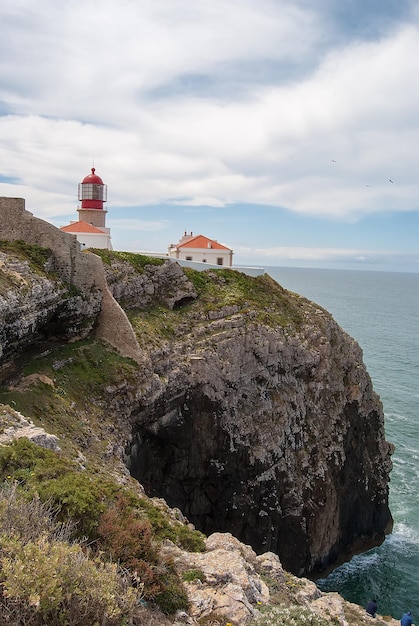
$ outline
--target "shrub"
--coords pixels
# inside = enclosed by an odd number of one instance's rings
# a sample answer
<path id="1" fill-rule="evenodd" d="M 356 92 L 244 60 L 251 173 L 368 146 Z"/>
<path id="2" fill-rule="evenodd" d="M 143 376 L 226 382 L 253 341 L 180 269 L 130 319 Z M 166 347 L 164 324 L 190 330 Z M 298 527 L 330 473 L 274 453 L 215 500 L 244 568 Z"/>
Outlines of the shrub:
<path id="1" fill-rule="evenodd" d="M 93 557 L 83 552 L 80 545 L 51 540 L 44 536 L 25 544 L 14 536 L 9 537 L 4 535 L 0 537 L 2 589 L 3 599 L 0 610 L 4 612 L 2 624 L 8 622 L 7 615 L 14 615 L 13 623 L 18 624 L 22 623 L 76 626 L 90 626 L 95 623 L 112 624 L 120 624 L 124 615 L 129 615 L 133 612 L 136 602 L 136 591 L 131 588 L 120 574 L 116 564 L 102 562 L 99 557 Z"/>
<path id="2" fill-rule="evenodd" d="M 78 469 L 69 461 L 50 450 L 42 448 L 24 438 L 20 438 L 9 445 L 0 448 L 0 475 L 4 479 L 7 475 L 26 487 L 29 493 L 38 495 L 41 501 L 48 503 L 58 511 L 57 516 L 60 521 L 72 520 L 73 524 L 77 526 L 77 533 L 79 537 L 88 537 L 94 540 L 97 536 L 97 527 L 99 518 L 119 487 L 98 477 L 94 477 Z"/>
<path id="3" fill-rule="evenodd" d="M 35 466 L 42 467 L 48 472 L 50 477 L 67 471 L 70 466 L 69 462 L 61 458 L 53 451 L 37 446 L 25 438 L 20 438 L 13 441 L 10 445 L 0 447 L 0 478 L 4 480 L 9 475 L 13 474 L 15 478 L 24 480 L 30 473 L 25 470 L 32 470 Z M 16 476 L 14 475 L 18 472 L 21 472 Z"/>
<path id="4" fill-rule="evenodd" d="M 144 584 L 145 596 L 151 599 L 162 588 L 153 570 L 152 565 L 158 563 L 158 552 L 153 542 L 152 529 L 148 520 L 139 518 L 138 513 L 131 507 L 127 497 L 119 496 L 112 506 L 103 513 L 99 521 L 98 532 L 101 547 L 115 560 L 119 561 L 122 566 L 136 573 Z"/>
<path id="5" fill-rule="evenodd" d="M 170 614 L 187 607 L 187 596 L 182 584 L 171 563 L 161 560 L 157 547 L 153 539 L 153 533 L 151 523 L 144 515 L 141 510 L 135 507 L 135 498 L 132 502 L 126 495 L 120 495 L 111 506 L 104 512 L 99 521 L 98 532 L 100 539 L 100 546 L 124 567 L 137 575 L 144 586 L 144 597 L 155 601 L 164 612 Z"/>
<path id="6" fill-rule="evenodd" d="M 57 510 L 48 502 L 43 504 L 37 497 L 30 499 L 29 494 L 15 483 L 5 483 L 0 490 L 0 624 L 23 624 L 56 626 L 89 626 L 99 622 L 108 626 L 120 624 L 133 613 L 141 586 L 137 583 L 137 590 L 130 587 L 127 573 L 115 564 L 103 560 L 100 554 L 95 555 L 77 542 L 69 543 L 72 529 L 70 525 L 60 523 L 57 518 Z"/>
<path id="7" fill-rule="evenodd" d="M 188 610 L 188 598 L 187 593 L 178 576 L 172 568 L 167 568 L 165 572 L 160 572 L 161 587 L 162 589 L 155 597 L 155 601 L 163 612 L 170 615 L 179 610 Z"/>
<path id="8" fill-rule="evenodd" d="M 168 519 L 159 508 L 152 504 L 149 500 L 143 499 L 137 501 L 137 506 L 142 510 L 149 520 L 151 524 L 156 537 L 161 540 L 168 539 L 185 550 L 192 552 L 201 552 L 205 551 L 205 535 L 199 531 L 193 530 L 187 526 L 181 523 L 169 523 Z"/>
<path id="9" fill-rule="evenodd" d="M 60 520 L 72 519 L 77 525 L 77 536 L 86 537 L 93 539 L 97 537 L 97 527 L 100 517 L 107 505 L 107 498 L 112 495 L 106 492 L 106 487 L 100 479 L 91 477 L 83 472 L 70 472 L 65 475 L 41 483 L 36 487 L 40 497 L 43 501 L 47 500 L 58 506 L 60 510 L 59 516 Z"/>
<path id="10" fill-rule="evenodd" d="M 5 483 L 0 490 L 0 535 L 13 535 L 25 542 L 32 541 L 38 538 L 41 534 L 45 534 L 56 539 L 67 540 L 73 535 L 74 527 L 70 522 L 62 523 L 57 520 L 57 509 L 49 502 L 43 503 L 37 498 L 30 499 L 29 494 L 18 488 L 17 483 Z"/>

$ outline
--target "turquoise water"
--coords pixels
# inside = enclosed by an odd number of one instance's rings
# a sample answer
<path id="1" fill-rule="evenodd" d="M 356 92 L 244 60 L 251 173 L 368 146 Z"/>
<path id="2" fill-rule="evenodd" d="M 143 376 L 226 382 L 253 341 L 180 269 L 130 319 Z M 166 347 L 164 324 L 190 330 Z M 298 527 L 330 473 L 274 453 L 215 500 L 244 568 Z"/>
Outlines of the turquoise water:
<path id="1" fill-rule="evenodd" d="M 394 520 L 393 532 L 380 547 L 355 557 L 348 563 L 336 569 L 325 579 L 318 581 L 319 588 L 326 591 L 337 591 L 348 600 L 363 605 L 374 595 L 378 598 L 379 613 L 397 618 L 407 609 L 412 610 L 415 622 L 419 622 L 419 409 L 419 274 L 271 267 L 266 270 L 281 285 L 316 302 L 331 312 L 336 320 L 362 347 L 366 366 L 372 379 L 375 391 L 380 395 L 384 407 L 386 438 L 395 445 L 390 487 L 390 506 Z"/>

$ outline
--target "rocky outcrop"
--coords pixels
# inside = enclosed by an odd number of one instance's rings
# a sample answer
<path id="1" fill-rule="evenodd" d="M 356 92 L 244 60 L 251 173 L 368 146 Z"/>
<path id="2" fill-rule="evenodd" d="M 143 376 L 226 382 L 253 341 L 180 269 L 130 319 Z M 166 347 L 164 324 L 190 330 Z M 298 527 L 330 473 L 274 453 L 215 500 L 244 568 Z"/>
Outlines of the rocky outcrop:
<path id="1" fill-rule="evenodd" d="M 94 327 L 97 336 L 107 341 L 124 355 L 141 363 L 141 356 L 135 336 L 124 311 L 109 292 L 101 260 L 95 255 L 82 253 L 74 235 L 67 234 L 25 210 L 24 199 L 0 197 L 0 240 L 13 241 L 22 241 L 26 244 L 41 246 L 50 251 L 50 255 L 42 271 L 34 271 L 26 260 L 22 263 L 12 255 L 11 265 L 4 256 L 0 260 L 0 319 L 2 330 L 0 341 L 0 357 L 21 351 L 43 337 L 70 338 L 82 338 L 88 336 Z"/>
<path id="2" fill-rule="evenodd" d="M 35 345 L 58 340 L 83 339 L 91 333 L 99 315 L 101 307 L 101 292 L 93 291 L 86 297 L 81 293 L 71 289 L 65 282 L 59 280 L 56 274 L 47 270 L 43 273 L 34 271 L 28 260 L 22 260 L 10 253 L 0 252 L 0 269 L 2 285 L 0 292 L 0 358 L 3 363 L 14 359 L 26 349 L 33 349 Z"/>
<path id="3" fill-rule="evenodd" d="M 125 309 L 139 308 L 144 309 L 150 306 L 163 305 L 171 310 L 184 305 L 198 297 L 196 291 L 178 264 L 168 260 L 157 265 L 149 264 L 141 273 L 129 262 L 116 257 L 110 265 L 104 264 L 105 273 L 109 289 L 115 299 L 122 303 Z"/>
<path id="4" fill-rule="evenodd" d="M 241 543 L 228 533 L 216 533 L 207 538 L 205 552 L 197 554 L 186 553 L 168 541 L 162 551 L 174 562 L 176 567 L 186 580 L 186 586 L 190 607 L 188 618 L 182 622 L 186 624 L 196 624 L 203 623 L 222 624 L 226 623 L 257 626 L 259 619 L 263 619 L 263 624 L 304 623 L 313 623 L 313 616 L 323 619 L 327 623 L 331 623 L 343 626 L 368 623 L 369 619 L 365 615 L 365 609 L 345 601 L 338 593 L 322 593 L 311 580 L 295 577 L 284 570 L 278 556 L 272 553 L 267 553 L 257 556 L 250 546 Z M 388 616 L 376 615 L 376 623 L 389 626 L 398 626 L 399 622 Z"/>
<path id="5" fill-rule="evenodd" d="M 267 277 L 247 280 L 264 282 L 275 309 L 275 298 L 295 318 L 293 322 L 280 324 L 269 319 L 270 312 L 266 309 L 265 322 L 259 317 L 257 306 L 247 302 L 199 312 L 192 306 L 177 327 L 167 318 L 172 337 L 149 351 L 155 375 L 134 413 L 135 421 L 132 444 L 128 452 L 128 463 L 132 473 L 142 483 L 149 494 L 164 497 L 171 506 L 177 506 L 204 533 L 229 532 L 259 552 L 272 551 L 279 555 L 285 568 L 297 574 L 316 575 L 353 554 L 381 543 L 392 524 L 388 503 L 388 485 L 392 447 L 385 441 L 382 405 L 363 363 L 361 348 L 337 324 L 327 312 L 302 298 L 288 293 Z"/>
<path id="6" fill-rule="evenodd" d="M 59 453 L 60 449 L 58 439 L 56 436 L 46 432 L 44 428 L 37 427 L 30 419 L 25 417 L 18 412 L 7 406 L 0 405 L 0 445 L 5 445 L 16 439 L 24 437 L 28 439 L 37 445 L 54 451 Z"/>

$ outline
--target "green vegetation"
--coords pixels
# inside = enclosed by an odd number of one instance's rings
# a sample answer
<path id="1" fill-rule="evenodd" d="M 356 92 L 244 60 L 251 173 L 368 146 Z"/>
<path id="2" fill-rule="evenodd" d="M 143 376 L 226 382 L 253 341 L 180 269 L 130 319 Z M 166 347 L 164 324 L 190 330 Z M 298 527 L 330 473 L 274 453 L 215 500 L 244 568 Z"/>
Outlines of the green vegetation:
<path id="1" fill-rule="evenodd" d="M 204 582 L 206 578 L 205 575 L 203 571 L 198 569 L 190 569 L 192 570 L 187 570 L 183 575 L 182 577 L 185 582 L 191 582 L 195 580 L 199 580 L 202 582 Z"/>
<path id="2" fill-rule="evenodd" d="M 0 623 L 5 624 L 32 624 L 36 626 L 90 626 L 101 623 L 110 626 L 121 626 L 134 614 L 138 597 L 143 590 L 132 585 L 128 574 L 120 566 L 71 538 L 72 526 L 58 522 L 54 508 L 36 498 L 28 499 L 28 494 L 15 483 L 6 482 L 0 490 Z"/>
<path id="3" fill-rule="evenodd" d="M 4 429 L 16 423 L 15 410 L 30 418 L 49 432 L 58 435 L 61 453 L 40 447 L 23 438 L 0 448 L 0 483 L 18 485 L 19 497 L 27 501 L 30 512 L 31 502 L 38 502 L 54 510 L 55 523 L 72 529 L 66 546 L 50 542 L 46 546 L 43 537 L 36 537 L 30 545 L 0 546 L 0 580 L 6 580 L 1 568 L 2 554 L 18 563 L 20 558 L 37 559 L 41 548 L 49 557 L 49 567 L 46 559 L 39 564 L 46 590 L 52 588 L 51 597 L 60 597 L 49 579 L 50 575 L 60 588 L 67 583 L 72 558 L 78 558 L 72 543 L 84 540 L 90 545 L 85 575 L 94 587 L 103 592 L 104 598 L 121 594 L 127 602 L 131 598 L 129 589 L 140 589 L 144 599 L 168 613 L 187 608 L 187 599 L 183 584 L 172 565 L 160 556 L 160 546 L 166 538 L 186 550 L 204 550 L 204 535 L 173 519 L 149 499 L 139 496 L 133 480 L 123 487 L 112 475 L 112 459 L 104 460 L 104 452 L 117 435 L 113 414 L 107 419 L 107 389 L 117 389 L 120 384 L 134 388 L 138 385 L 138 364 L 120 356 L 107 345 L 94 339 L 54 347 L 37 358 L 28 358 L 27 364 L 22 366 L 22 377 L 18 386 L 0 389 L 0 428 Z M 95 620 L 72 618 L 70 608 L 59 600 L 52 607 L 43 596 L 39 601 L 39 624 L 95 624 Z M 25 615 L 38 610 L 24 592 L 24 583 L 10 582 L 10 592 L 4 583 L 0 590 L 0 594 L 14 593 L 14 602 Z M 95 572 L 100 571 L 106 586 L 115 585 L 120 576 L 118 567 L 123 569 L 125 578 L 118 585 L 128 585 L 126 593 L 109 591 L 93 583 Z M 103 623 L 125 625 L 123 613 L 112 603 L 103 609 L 107 616 Z M 58 569 L 60 557 L 70 564 L 65 572 Z M 54 621 L 51 615 L 54 610 L 61 615 L 62 621 Z M 80 589 L 85 583 L 75 578 L 73 583 Z M 85 457 L 81 465 L 78 455 L 81 449 Z M 129 550 L 130 558 L 122 551 L 122 546 Z M 0 508 L 0 530 L 4 511 Z M 6 576 L 18 576 L 9 569 Z M 35 604 L 40 592 L 34 591 Z M 75 594 L 70 604 L 78 602 Z"/>
<path id="4" fill-rule="evenodd" d="M 141 583 L 141 592 L 145 598 L 154 602 L 165 612 L 170 613 L 187 608 L 187 597 L 181 581 L 170 562 L 161 558 L 159 547 L 164 538 L 169 538 L 184 549 L 203 549 L 203 535 L 167 518 L 152 502 L 133 493 L 128 487 L 124 488 L 106 476 L 84 471 L 74 462 L 64 456 L 38 446 L 21 437 L 7 446 L 0 447 L 0 478 L 4 488 L 0 495 L 0 534 L 2 524 L 10 524 L 10 507 L 1 504 L 1 498 L 13 486 L 16 497 L 26 504 L 26 514 L 20 505 L 20 520 L 12 523 L 11 533 L 23 534 L 21 529 L 34 527 L 34 506 L 44 507 L 43 520 L 47 517 L 45 511 L 54 511 L 54 521 L 45 522 L 49 526 L 67 529 L 66 541 L 69 545 L 46 544 L 42 532 L 28 548 L 20 542 L 0 545 L 0 553 L 14 549 L 13 559 L 28 558 L 28 570 L 32 567 L 31 558 L 37 559 L 41 547 L 51 560 L 51 567 L 44 573 L 46 589 L 52 583 L 49 578 L 65 575 L 56 571 L 55 558 L 71 558 L 74 552 L 72 546 L 75 540 L 87 542 L 91 547 L 91 568 L 96 568 L 103 557 L 107 563 L 117 563 L 135 583 L 134 587 Z M 116 565 L 109 565 L 114 576 Z"/>
<path id="5" fill-rule="evenodd" d="M 72 440 L 76 446 L 88 446 L 93 453 L 100 454 L 109 439 L 109 424 L 103 423 L 103 411 L 107 387 L 120 384 L 122 380 L 134 385 L 137 375 L 137 366 L 131 360 L 124 358 L 101 342 L 93 340 L 86 340 L 75 343 L 60 345 L 48 351 L 37 358 L 31 358 L 23 365 L 21 382 L 17 387 L 0 389 L 0 402 L 11 406 L 23 414 L 29 416 L 53 434 L 66 438 L 66 445 Z M 92 437 L 92 429 L 96 436 Z"/>
<path id="6" fill-rule="evenodd" d="M 107 520 L 111 510 L 115 518 L 117 511 L 128 520 L 133 516 L 139 516 L 142 520 L 146 520 L 154 541 L 160 543 L 167 538 L 184 549 L 195 552 L 204 550 L 204 534 L 191 529 L 180 522 L 172 522 L 150 499 L 137 497 L 127 488 L 126 490 L 102 473 L 85 472 L 78 463 L 52 451 L 38 446 L 21 437 L 9 445 L 0 447 L 0 481 L 16 481 L 30 497 L 37 497 L 44 502 L 49 502 L 59 510 L 58 518 L 63 521 L 77 522 L 77 535 L 97 540 L 99 526 L 104 523 L 102 517 L 106 511 Z M 122 529 L 124 524 L 121 517 L 118 528 Z"/>
<path id="7" fill-rule="evenodd" d="M 27 244 L 22 240 L 8 241 L 0 240 L 0 251 L 19 259 L 20 260 L 29 262 L 31 269 L 39 273 L 46 273 L 45 269 L 45 265 L 51 256 L 51 250 L 44 248 L 40 246 Z"/>
<path id="8" fill-rule="evenodd" d="M 55 277 L 55 273 L 46 271 L 46 265 L 51 255 L 51 251 L 36 245 L 29 245 L 20 240 L 12 241 L 8 241 L 0 240 L 0 252 L 6 253 L 9 256 L 19 260 L 28 262 L 30 267 L 35 273 Z M 11 273 L 0 269 L 0 294 L 4 293 L 11 289 L 22 287 L 22 278 Z"/>
<path id="9" fill-rule="evenodd" d="M 211 270 L 203 272 L 185 268 L 185 273 L 194 285 L 199 297 L 200 307 L 206 312 L 227 307 L 237 307 L 242 314 L 253 310 L 255 315 L 252 319 L 269 326 L 294 327 L 299 327 L 303 320 L 304 301 L 297 299 L 284 289 L 267 274 L 257 277 L 251 277 L 232 269 Z"/>
<path id="10" fill-rule="evenodd" d="M 243 314 L 250 324 L 259 323 L 272 328 L 288 328 L 290 332 L 301 327 L 306 313 L 307 302 L 302 298 L 297 298 L 284 289 L 266 274 L 255 278 L 233 270 L 224 269 L 201 272 L 185 267 L 184 272 L 195 287 L 198 297 L 182 307 L 171 310 L 163 306 L 151 306 L 146 309 L 131 309 L 126 312 L 136 334 L 140 347 L 148 351 L 159 348 L 166 342 L 177 339 L 193 331 L 199 318 L 200 327 L 209 326 L 213 315 L 220 311 L 220 315 L 226 318 L 237 313 Z"/>
<path id="11" fill-rule="evenodd" d="M 101 257 L 104 264 L 108 265 L 112 265 L 112 261 L 124 261 L 130 264 L 138 273 L 143 273 L 145 265 L 150 265 L 159 266 L 164 264 L 165 260 L 158 258 L 148 256 L 129 252 L 121 252 L 104 249 L 95 249 L 93 248 L 88 250 Z"/>

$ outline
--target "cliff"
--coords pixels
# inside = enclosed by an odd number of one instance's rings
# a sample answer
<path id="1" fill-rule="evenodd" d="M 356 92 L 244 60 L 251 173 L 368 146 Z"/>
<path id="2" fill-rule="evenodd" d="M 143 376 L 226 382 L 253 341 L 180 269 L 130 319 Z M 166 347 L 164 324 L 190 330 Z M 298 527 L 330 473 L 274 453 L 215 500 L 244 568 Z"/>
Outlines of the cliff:
<path id="1" fill-rule="evenodd" d="M 122 483 L 131 483 L 127 468 L 148 496 L 164 499 L 184 525 L 191 522 L 206 535 L 229 533 L 249 547 L 254 568 L 264 554 L 277 554 L 284 568 L 295 574 L 314 577 L 357 552 L 381 543 L 393 524 L 387 502 L 392 446 L 385 441 L 383 410 L 362 360 L 362 351 L 325 310 L 301 296 L 288 292 L 268 276 L 251 278 L 232 270 L 198 272 L 182 269 L 175 263 L 130 254 L 101 251 L 82 253 L 74 239 L 28 214 L 18 200 L 13 206 L 3 200 L 0 215 L 0 239 L 7 240 L 0 247 L 0 402 L 14 407 L 53 436 L 51 445 L 73 456 L 84 471 L 99 467 Z M 248 592 L 250 606 L 267 601 L 257 575 L 258 594 Z M 186 557 L 167 547 L 181 571 Z M 17 432 L 9 423 L 3 444 Z M 188 591 L 200 603 L 196 582 Z M 197 558 L 196 568 L 206 568 Z M 211 611 L 218 607 L 214 596 Z"/>
<path id="2" fill-rule="evenodd" d="M 203 533 L 229 532 L 261 553 L 268 550 L 278 554 L 285 568 L 297 574 L 315 575 L 354 553 L 381 543 L 393 522 L 387 505 L 391 447 L 385 440 L 382 406 L 364 366 L 360 346 L 346 334 L 326 311 L 298 295 L 289 293 L 267 276 L 252 278 L 231 270 L 200 273 L 185 271 L 192 282 L 188 290 L 182 276 L 179 298 L 167 306 L 169 295 L 161 278 L 180 271 L 172 265 L 147 272 L 149 281 L 160 275 L 152 309 L 148 295 L 147 281 L 142 277 L 143 291 L 128 264 L 116 259 L 105 267 L 110 290 L 124 303 L 142 349 L 149 357 L 153 369 L 131 414 L 134 436 L 127 449 L 127 463 L 132 474 L 144 485 L 149 494 L 165 498 L 169 505 L 178 507 Z"/>

